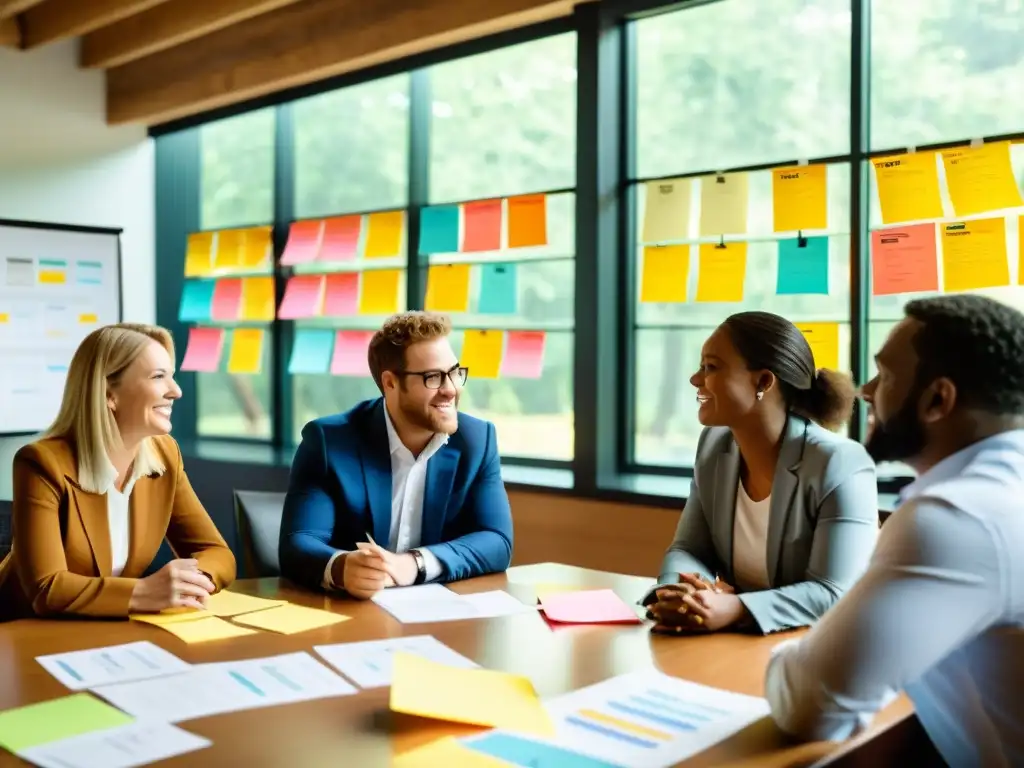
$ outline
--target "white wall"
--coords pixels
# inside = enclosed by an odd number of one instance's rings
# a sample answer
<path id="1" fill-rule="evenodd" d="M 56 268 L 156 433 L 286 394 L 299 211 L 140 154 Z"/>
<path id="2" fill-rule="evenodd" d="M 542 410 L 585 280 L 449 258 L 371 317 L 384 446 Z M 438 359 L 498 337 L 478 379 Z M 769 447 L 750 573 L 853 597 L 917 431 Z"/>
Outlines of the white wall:
<path id="1" fill-rule="evenodd" d="M 155 322 L 154 156 L 152 143 L 142 126 L 109 127 L 105 121 L 105 92 L 103 72 L 77 69 L 78 41 L 69 41 L 28 52 L 0 48 L 0 218 L 122 228 L 122 263 L 124 319 L 145 322 Z M 11 499 L 11 463 L 14 453 L 27 439 L 0 438 L 0 499 Z"/>

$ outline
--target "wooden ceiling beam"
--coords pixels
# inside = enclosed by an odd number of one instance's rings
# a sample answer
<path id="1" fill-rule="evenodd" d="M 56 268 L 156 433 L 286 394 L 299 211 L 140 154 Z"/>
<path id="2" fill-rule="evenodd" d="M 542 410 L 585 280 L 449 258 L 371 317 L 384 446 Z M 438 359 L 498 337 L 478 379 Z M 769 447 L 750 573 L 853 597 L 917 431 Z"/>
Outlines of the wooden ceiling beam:
<path id="1" fill-rule="evenodd" d="M 18 14 L 26 11 L 35 6 L 40 4 L 44 0 L 0 0 L 0 19 L 4 19 L 16 16 Z"/>
<path id="2" fill-rule="evenodd" d="M 107 71 L 108 123 L 142 122 L 152 125 L 385 62 L 571 13 L 576 0 L 311 0 L 302 0 L 297 3 L 134 62 Z"/>
<path id="3" fill-rule="evenodd" d="M 299 0 L 174 0 L 170 0 L 147 11 L 94 31 L 83 38 L 81 52 L 81 66 L 89 68 L 109 68 L 121 65 L 195 39 L 294 3 Z"/>
<path id="4" fill-rule="evenodd" d="M 32 48 L 63 39 L 83 35 L 155 7 L 166 0 L 50 0 L 29 9 L 21 15 L 24 48 Z"/>
<path id="5" fill-rule="evenodd" d="M 19 23 L 15 17 L 0 19 L 0 47 L 7 47 L 18 48 L 21 44 L 21 33 Z"/>

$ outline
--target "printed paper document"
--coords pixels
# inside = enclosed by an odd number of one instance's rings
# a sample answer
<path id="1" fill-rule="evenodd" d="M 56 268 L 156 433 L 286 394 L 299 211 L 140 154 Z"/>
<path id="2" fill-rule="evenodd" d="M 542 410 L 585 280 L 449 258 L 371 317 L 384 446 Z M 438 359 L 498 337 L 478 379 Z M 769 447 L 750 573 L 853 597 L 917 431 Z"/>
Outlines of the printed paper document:
<path id="1" fill-rule="evenodd" d="M 397 620 L 404 623 L 425 623 L 495 617 L 532 610 L 510 595 L 499 590 L 473 595 L 461 595 L 439 584 L 427 584 L 418 586 L 386 589 L 372 598 L 374 602 L 389 613 Z"/>
<path id="2" fill-rule="evenodd" d="M 477 668 L 477 664 L 442 643 L 432 636 L 418 635 L 383 640 L 315 646 L 314 650 L 337 670 L 363 688 L 390 686 L 392 679 L 392 661 L 394 652 L 403 652 L 415 655 L 438 663 L 460 668 Z"/>
<path id="3" fill-rule="evenodd" d="M 103 685 L 147 679 L 190 670 L 191 665 L 165 650 L 148 641 L 131 643 L 37 657 L 37 661 L 58 680 L 72 690 L 83 690 Z"/>
<path id="4" fill-rule="evenodd" d="M 132 768 L 167 759 L 211 746 L 212 742 L 168 724 L 135 722 L 127 725 L 81 735 L 18 751 L 20 757 L 42 768 Z"/>

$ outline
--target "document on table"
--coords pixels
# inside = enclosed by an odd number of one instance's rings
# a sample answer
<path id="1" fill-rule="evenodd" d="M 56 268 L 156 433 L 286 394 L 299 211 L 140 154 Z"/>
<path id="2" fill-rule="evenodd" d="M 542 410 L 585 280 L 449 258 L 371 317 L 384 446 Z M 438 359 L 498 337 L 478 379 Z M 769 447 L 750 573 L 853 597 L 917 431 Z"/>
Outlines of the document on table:
<path id="1" fill-rule="evenodd" d="M 211 746 L 212 742 L 168 724 L 148 722 L 132 722 L 134 723 L 72 737 L 24 749 L 16 752 L 21 758 L 43 768 L 134 768 L 181 755 Z"/>
<path id="2" fill-rule="evenodd" d="M 471 595 L 461 595 L 439 584 L 429 584 L 418 586 L 386 589 L 372 598 L 374 602 L 402 623 L 425 623 L 471 619 L 490 618 L 533 610 L 507 593 L 499 590 Z"/>
<path id="3" fill-rule="evenodd" d="M 392 680 L 392 655 L 397 652 L 409 653 L 438 663 L 460 668 L 475 668 L 479 665 L 445 645 L 432 636 L 419 635 L 382 640 L 314 646 L 314 650 L 331 665 L 362 688 L 389 686 Z"/>
<path id="4" fill-rule="evenodd" d="M 358 691 L 340 676 L 304 651 L 272 657 L 197 665 L 191 671 L 168 677 L 102 687 L 93 691 L 123 711 L 138 718 L 172 723 L 219 714 L 256 708 L 352 694 Z"/>
<path id="5" fill-rule="evenodd" d="M 70 690 L 83 690 L 102 685 L 140 680 L 178 673 L 190 670 L 193 666 L 147 640 L 132 643 L 37 657 L 36 661 Z"/>
<path id="6" fill-rule="evenodd" d="M 484 592 L 462 595 L 463 600 L 471 604 L 476 610 L 480 618 L 492 618 L 531 612 L 536 613 L 538 606 L 525 604 L 504 590 L 493 590 Z"/>

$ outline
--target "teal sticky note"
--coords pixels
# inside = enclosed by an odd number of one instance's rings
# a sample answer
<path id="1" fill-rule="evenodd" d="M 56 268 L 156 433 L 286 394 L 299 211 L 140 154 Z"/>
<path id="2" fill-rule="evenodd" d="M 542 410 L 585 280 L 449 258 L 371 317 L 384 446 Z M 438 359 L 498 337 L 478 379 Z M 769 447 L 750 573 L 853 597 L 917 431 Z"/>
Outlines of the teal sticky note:
<path id="1" fill-rule="evenodd" d="M 829 288 L 828 269 L 829 265 L 828 236 L 782 239 L 778 244 L 778 261 L 777 294 L 782 295 L 805 294 L 828 294 Z"/>
<path id="2" fill-rule="evenodd" d="M 333 349 L 334 331 L 329 329 L 297 329 L 293 343 L 292 351 L 288 370 L 290 374 L 328 374 Z"/>
<path id="3" fill-rule="evenodd" d="M 420 254 L 450 253 L 459 251 L 459 207 L 454 205 L 446 206 L 432 206 L 423 209 L 421 215 L 419 249 Z"/>
<path id="4" fill-rule="evenodd" d="M 184 285 L 179 312 L 179 320 L 183 322 L 205 322 L 211 319 L 214 292 L 216 281 L 212 280 L 186 280 Z"/>
<path id="5" fill-rule="evenodd" d="M 517 310 L 518 289 L 517 284 L 517 271 L 515 263 L 482 264 L 478 311 L 482 314 L 515 314 Z"/>

